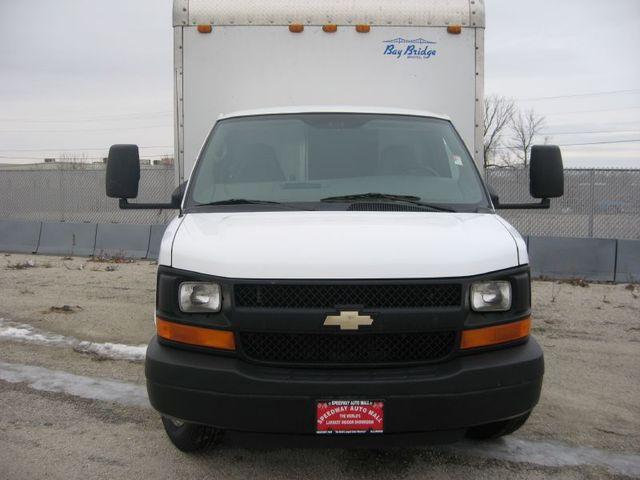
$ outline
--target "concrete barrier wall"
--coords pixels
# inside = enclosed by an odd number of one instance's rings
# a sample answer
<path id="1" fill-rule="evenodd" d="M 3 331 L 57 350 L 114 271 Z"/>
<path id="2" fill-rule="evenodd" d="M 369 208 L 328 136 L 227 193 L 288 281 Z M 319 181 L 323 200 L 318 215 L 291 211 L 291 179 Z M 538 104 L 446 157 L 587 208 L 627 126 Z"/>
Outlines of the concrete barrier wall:
<path id="1" fill-rule="evenodd" d="M 148 250 L 147 257 L 157 259 L 159 256 L 160 244 L 167 226 L 163 224 L 164 225 L 151 225 L 149 245 Z"/>
<path id="2" fill-rule="evenodd" d="M 107 256 L 119 256 L 131 258 L 146 258 L 148 253 L 151 230 L 151 225 L 109 224 L 98 224 L 94 251 L 96 255 Z"/>
<path id="3" fill-rule="evenodd" d="M 640 240 L 619 240 L 617 247 L 617 262 L 615 276 L 615 281 L 619 283 L 636 283 L 640 282 Z"/>
<path id="4" fill-rule="evenodd" d="M 78 223 L 0 220 L 0 252 L 30 253 L 85 256 L 100 255 L 157 259 L 161 241 L 166 225 L 145 225 Z M 595 281 L 614 281 L 619 283 L 640 282 L 640 240 L 623 240 L 525 236 L 529 251 L 532 276 L 557 279 L 578 278 Z"/>
<path id="5" fill-rule="evenodd" d="M 40 254 L 61 255 L 71 255 L 90 256 L 94 254 L 96 239 L 97 225 L 89 223 L 73 223 L 51 222 L 43 222 L 42 227 L 39 246 L 36 252 Z"/>
<path id="6" fill-rule="evenodd" d="M 532 273 L 532 277 L 565 278 L 579 278 L 595 281 L 614 281 L 615 275 L 617 240 L 581 238 L 541 237 L 529 237 L 529 253 Z"/>
<path id="7" fill-rule="evenodd" d="M 158 259 L 160 244 L 166 225 L 142 225 L 48 222 L 0 220 L 0 252 L 23 253 L 33 253 L 49 255 L 91 256 L 95 255 L 114 256 L 122 256 L 128 258 L 139 258 Z"/>
<path id="8" fill-rule="evenodd" d="M 33 253 L 37 251 L 42 226 L 41 222 L 18 221 L 10 220 L 0 220 L 0 251 L 23 253 Z"/>

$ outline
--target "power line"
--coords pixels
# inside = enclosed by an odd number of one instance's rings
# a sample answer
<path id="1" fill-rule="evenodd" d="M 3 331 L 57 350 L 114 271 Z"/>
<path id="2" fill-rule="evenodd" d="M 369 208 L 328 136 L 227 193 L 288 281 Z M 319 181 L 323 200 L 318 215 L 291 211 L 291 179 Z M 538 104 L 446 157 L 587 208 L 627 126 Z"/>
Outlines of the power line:
<path id="1" fill-rule="evenodd" d="M 522 101 L 533 101 L 552 100 L 568 98 L 584 97 L 595 96 L 612 95 L 619 94 L 640 93 L 640 89 L 629 89 L 627 90 L 619 90 L 605 91 L 585 93 L 576 94 L 572 94 L 552 96 L 539 97 L 525 98 L 518 98 L 515 100 Z"/>
<path id="2" fill-rule="evenodd" d="M 108 147 L 97 147 L 85 148 L 81 147 L 73 148 L 54 148 L 32 149 L 0 149 L 0 152 L 54 152 L 52 151 L 61 152 L 68 152 L 91 151 L 104 151 L 109 149 L 111 147 L 107 146 Z M 152 149 L 167 148 L 172 149 L 175 147 L 172 145 L 167 145 L 163 146 L 139 146 L 138 149 Z"/>
<path id="3" fill-rule="evenodd" d="M 640 139 L 637 139 L 633 140 L 625 140 L 613 141 L 591 142 L 580 143 L 566 144 L 559 144 L 559 146 L 574 146 L 595 145 L 612 144 L 635 143 L 640 142 Z"/>
<path id="4" fill-rule="evenodd" d="M 615 108 L 605 109 L 584 110 L 564 112 L 555 112 L 547 113 L 546 116 L 560 115 L 573 114 L 594 113 L 601 112 L 605 112 L 618 111 L 629 110 L 640 109 L 640 104 L 639 106 L 635 106 Z"/>
<path id="5" fill-rule="evenodd" d="M 640 130 L 594 130 L 592 131 L 587 131 L 565 132 L 541 132 L 541 135 L 557 136 L 560 135 L 571 135 L 594 134 L 612 133 L 617 134 L 640 133 Z"/>
<path id="6" fill-rule="evenodd" d="M 144 113 L 132 113 L 87 117 L 75 119 L 56 119 L 48 120 L 24 118 L 5 118 L 7 117 L 0 118 L 0 121 L 11 121 L 31 123 L 74 123 L 98 121 L 109 121 L 135 119 L 161 115 L 173 114 L 173 111 L 167 110 Z"/>
<path id="7" fill-rule="evenodd" d="M 640 139 L 634 139 L 632 140 L 606 141 L 598 142 L 571 143 L 559 144 L 556 145 L 563 147 L 574 146 L 602 145 L 609 144 L 637 143 L 640 142 Z M 495 150 L 522 150 L 522 148 L 518 146 L 519 147 L 513 146 L 503 146 L 499 147 L 496 147 Z"/>
<path id="8" fill-rule="evenodd" d="M 23 160 L 31 160 L 44 161 L 46 157 L 26 157 L 19 156 L 21 157 L 11 156 L 0 156 L 0 159 Z M 168 157 L 172 156 L 173 152 L 170 153 L 140 156 L 141 159 L 148 159 Z M 99 156 L 101 157 L 92 157 L 78 156 L 79 159 L 86 160 L 101 160 L 106 157 Z M 59 158 L 60 160 L 64 160 L 64 158 Z M 73 158 L 72 156 L 68 158 Z"/>
<path id="9" fill-rule="evenodd" d="M 135 130 L 156 128 L 173 127 L 173 124 L 163 124 L 161 125 L 151 125 L 131 127 L 101 128 L 103 129 L 77 129 L 55 130 L 0 130 L 0 133 L 60 133 L 83 132 L 97 132 L 112 131 Z"/>

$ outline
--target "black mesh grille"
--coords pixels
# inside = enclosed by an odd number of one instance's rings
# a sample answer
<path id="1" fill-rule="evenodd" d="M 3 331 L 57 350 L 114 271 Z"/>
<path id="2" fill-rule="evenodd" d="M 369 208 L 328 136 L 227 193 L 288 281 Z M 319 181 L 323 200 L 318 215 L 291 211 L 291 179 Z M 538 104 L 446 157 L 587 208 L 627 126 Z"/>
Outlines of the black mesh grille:
<path id="1" fill-rule="evenodd" d="M 236 306 L 254 308 L 327 308 L 331 309 L 342 306 L 358 306 L 364 308 L 426 308 L 459 306 L 461 302 L 461 284 L 455 284 L 354 284 L 316 284 L 312 285 L 296 284 L 240 284 L 234 286 Z"/>
<path id="2" fill-rule="evenodd" d="M 386 334 L 298 334 L 276 333 L 251 333 L 245 332 L 240 334 L 241 349 L 246 357 L 261 362 L 299 364 L 342 364 L 391 363 L 410 363 L 434 361 L 446 357 L 453 349 L 456 336 L 455 332 L 404 333 Z"/>
<path id="3" fill-rule="evenodd" d="M 398 204 L 390 203 L 355 203 L 350 205 L 348 209 L 350 211 L 367 211 L 390 212 L 419 212 L 432 211 L 432 209 L 415 205 Z"/>

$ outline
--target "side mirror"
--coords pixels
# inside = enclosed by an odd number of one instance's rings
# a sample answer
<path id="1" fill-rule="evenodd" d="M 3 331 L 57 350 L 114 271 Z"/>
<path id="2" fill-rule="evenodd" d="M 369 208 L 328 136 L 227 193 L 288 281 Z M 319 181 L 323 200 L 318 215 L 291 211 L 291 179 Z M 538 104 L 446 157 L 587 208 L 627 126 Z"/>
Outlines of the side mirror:
<path id="1" fill-rule="evenodd" d="M 130 199 L 137 197 L 140 177 L 140 168 L 139 151 L 137 145 L 114 145 L 110 147 L 106 171 L 106 193 L 109 198 Z"/>
<path id="2" fill-rule="evenodd" d="M 156 203 L 129 203 L 128 199 L 136 198 L 138 194 L 139 183 L 140 179 L 140 167 L 139 150 L 137 145 L 113 145 L 110 149 L 107 163 L 106 176 L 106 193 L 108 197 L 119 199 L 119 208 L 128 210 L 133 209 L 180 209 L 180 207 L 186 186 L 186 182 L 181 185 L 172 193 L 171 203 L 166 204 Z"/>
<path id="3" fill-rule="evenodd" d="M 559 146 L 547 145 L 538 145 L 532 147 L 530 165 L 530 193 L 533 198 L 542 199 L 562 197 L 564 193 L 564 178 L 562 156 Z"/>

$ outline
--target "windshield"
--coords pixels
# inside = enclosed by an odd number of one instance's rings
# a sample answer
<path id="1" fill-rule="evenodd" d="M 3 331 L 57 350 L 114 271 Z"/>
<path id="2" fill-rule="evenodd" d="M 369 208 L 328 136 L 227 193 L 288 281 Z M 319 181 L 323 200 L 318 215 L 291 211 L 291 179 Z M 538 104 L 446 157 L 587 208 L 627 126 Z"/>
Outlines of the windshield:
<path id="1" fill-rule="evenodd" d="M 278 202 L 284 204 L 330 201 L 347 203 L 357 201 L 357 196 L 382 201 L 405 201 L 401 197 L 458 210 L 472 210 L 489 205 L 474 162 L 449 121 L 431 118 L 394 115 L 321 113 L 273 115 L 233 118 L 221 121 L 216 125 L 205 146 L 193 175 L 186 208 L 217 203 L 229 204 Z"/>

